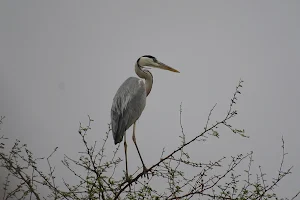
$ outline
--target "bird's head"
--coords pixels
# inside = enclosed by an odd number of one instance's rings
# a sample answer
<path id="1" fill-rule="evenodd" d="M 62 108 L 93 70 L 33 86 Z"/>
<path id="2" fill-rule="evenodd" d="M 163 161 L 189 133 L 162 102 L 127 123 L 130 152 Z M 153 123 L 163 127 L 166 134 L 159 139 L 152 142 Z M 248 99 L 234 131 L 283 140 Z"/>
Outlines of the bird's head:
<path id="1" fill-rule="evenodd" d="M 167 70 L 174 72 L 180 73 L 179 71 L 159 61 L 154 57 L 150 55 L 145 55 L 141 57 L 137 60 L 137 64 L 141 67 L 146 67 L 144 66 L 150 67 L 162 69 Z"/>

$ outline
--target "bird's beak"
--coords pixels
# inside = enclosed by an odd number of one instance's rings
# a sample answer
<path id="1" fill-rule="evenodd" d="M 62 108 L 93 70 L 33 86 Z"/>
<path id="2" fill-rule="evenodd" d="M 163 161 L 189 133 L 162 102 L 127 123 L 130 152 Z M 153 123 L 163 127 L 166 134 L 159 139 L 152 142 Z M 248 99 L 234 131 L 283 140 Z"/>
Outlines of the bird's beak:
<path id="1" fill-rule="evenodd" d="M 158 61 L 158 66 L 155 66 L 158 68 L 170 71 L 178 73 L 181 73 L 179 71 L 163 63 L 159 62 Z"/>

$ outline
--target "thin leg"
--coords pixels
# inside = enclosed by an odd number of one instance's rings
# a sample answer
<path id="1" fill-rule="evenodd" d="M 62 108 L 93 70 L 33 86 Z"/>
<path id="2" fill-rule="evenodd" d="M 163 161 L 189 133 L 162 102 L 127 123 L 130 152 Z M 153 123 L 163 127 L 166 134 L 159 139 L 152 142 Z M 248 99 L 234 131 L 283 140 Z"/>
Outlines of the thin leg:
<path id="1" fill-rule="evenodd" d="M 148 176 L 147 169 L 144 163 L 141 155 L 136 142 L 135 131 L 136 123 L 134 123 L 133 128 L 133 133 L 132 138 L 137 150 L 143 166 L 143 170 L 145 174 L 146 173 L 147 174 L 147 178 L 150 178 Z"/>
<path id="2" fill-rule="evenodd" d="M 124 147 L 125 153 L 126 167 L 126 177 L 125 177 L 128 181 L 129 179 L 128 172 L 128 168 L 127 153 L 127 145 L 126 138 L 126 134 L 125 132 L 124 139 Z"/>

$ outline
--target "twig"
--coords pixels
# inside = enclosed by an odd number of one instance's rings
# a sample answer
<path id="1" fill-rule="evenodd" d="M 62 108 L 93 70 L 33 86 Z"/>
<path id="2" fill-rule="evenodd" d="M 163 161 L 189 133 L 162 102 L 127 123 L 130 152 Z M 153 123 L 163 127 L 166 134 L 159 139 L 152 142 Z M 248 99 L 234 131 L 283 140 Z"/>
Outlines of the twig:
<path id="1" fill-rule="evenodd" d="M 215 130 L 213 129 L 219 126 L 217 125 L 223 124 L 227 126 L 227 125 L 226 121 L 237 115 L 237 112 L 236 111 L 232 111 L 232 107 L 235 102 L 237 94 L 241 93 L 237 90 L 241 87 L 242 80 L 240 80 L 232 99 L 229 107 L 230 107 L 228 112 L 225 118 L 221 121 L 217 122 L 209 128 L 207 128 L 201 133 L 197 136 L 190 140 L 189 142 L 185 143 L 171 153 L 167 156 L 163 158 L 155 164 L 146 170 L 146 172 L 142 172 L 128 182 L 125 186 L 121 188 L 117 194 L 114 199 L 117 199 L 124 190 L 128 187 L 134 182 L 135 182 L 146 173 L 147 173 L 153 169 L 161 164 L 161 163 L 170 158 L 176 153 L 182 150 L 182 149 L 198 139 L 199 138 L 203 136 L 204 136 L 204 134 L 210 131 Z"/>

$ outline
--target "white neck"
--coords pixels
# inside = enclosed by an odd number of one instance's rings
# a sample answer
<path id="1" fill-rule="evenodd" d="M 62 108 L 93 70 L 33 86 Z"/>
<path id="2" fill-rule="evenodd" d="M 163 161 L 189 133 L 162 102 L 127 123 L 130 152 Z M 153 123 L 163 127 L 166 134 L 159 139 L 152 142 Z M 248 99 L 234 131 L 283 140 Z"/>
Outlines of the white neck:
<path id="1" fill-rule="evenodd" d="M 149 72 L 151 71 L 141 69 L 141 65 L 140 67 L 138 64 L 137 62 L 135 65 L 135 71 L 137 75 L 141 78 L 145 79 L 145 82 L 147 97 L 150 93 L 152 88 L 153 82 L 153 77 L 151 73 Z"/>

